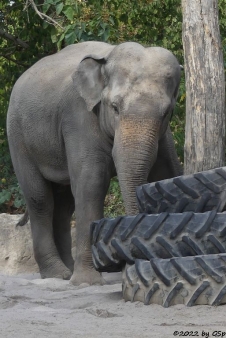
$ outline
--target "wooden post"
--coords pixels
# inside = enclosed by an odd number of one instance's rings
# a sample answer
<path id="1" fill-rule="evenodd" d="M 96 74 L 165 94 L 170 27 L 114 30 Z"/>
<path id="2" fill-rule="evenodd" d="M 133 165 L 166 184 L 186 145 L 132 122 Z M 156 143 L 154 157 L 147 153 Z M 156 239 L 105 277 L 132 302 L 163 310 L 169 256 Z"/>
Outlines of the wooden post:
<path id="1" fill-rule="evenodd" d="M 213 168 L 220 167 L 225 165 L 225 158 L 224 154 L 225 148 L 225 82 L 223 60 L 223 55 L 220 36 L 218 16 L 218 0 L 182 0 L 183 22 L 183 43 L 185 59 L 186 95 L 186 114 L 185 145 L 184 154 L 185 159 L 184 168 L 184 173 L 188 174 Z"/>

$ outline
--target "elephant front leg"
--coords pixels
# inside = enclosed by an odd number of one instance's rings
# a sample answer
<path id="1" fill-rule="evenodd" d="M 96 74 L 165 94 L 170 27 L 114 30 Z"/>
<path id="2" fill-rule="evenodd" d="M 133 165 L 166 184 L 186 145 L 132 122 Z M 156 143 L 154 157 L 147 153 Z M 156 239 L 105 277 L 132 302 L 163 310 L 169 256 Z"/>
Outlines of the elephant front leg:
<path id="1" fill-rule="evenodd" d="M 77 182 L 75 197 L 76 228 L 76 242 L 75 240 L 76 248 L 75 259 L 74 272 L 71 278 L 71 283 L 75 285 L 79 285 L 83 283 L 88 283 L 89 285 L 96 284 L 103 284 L 104 281 L 100 273 L 94 269 L 92 258 L 90 240 L 90 224 L 95 220 L 103 218 L 104 201 L 110 182 L 110 175 L 105 171 L 97 170 L 95 173 L 91 167 L 91 172 L 87 174 L 80 176 Z"/>

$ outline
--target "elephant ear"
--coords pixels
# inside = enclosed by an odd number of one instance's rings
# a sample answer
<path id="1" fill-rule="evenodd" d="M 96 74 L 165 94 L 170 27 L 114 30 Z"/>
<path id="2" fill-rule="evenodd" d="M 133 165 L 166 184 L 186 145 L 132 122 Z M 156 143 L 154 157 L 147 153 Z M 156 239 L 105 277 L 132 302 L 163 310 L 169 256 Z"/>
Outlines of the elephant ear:
<path id="1" fill-rule="evenodd" d="M 80 63 L 77 70 L 75 72 L 72 77 L 74 85 L 76 89 L 80 95 L 84 100 L 86 104 L 88 111 L 92 111 L 93 108 L 100 102 L 101 96 L 102 91 L 104 87 L 104 78 L 101 69 L 102 69 L 102 65 L 106 63 L 106 59 L 102 57 L 94 56 L 90 55 L 85 57 Z"/>

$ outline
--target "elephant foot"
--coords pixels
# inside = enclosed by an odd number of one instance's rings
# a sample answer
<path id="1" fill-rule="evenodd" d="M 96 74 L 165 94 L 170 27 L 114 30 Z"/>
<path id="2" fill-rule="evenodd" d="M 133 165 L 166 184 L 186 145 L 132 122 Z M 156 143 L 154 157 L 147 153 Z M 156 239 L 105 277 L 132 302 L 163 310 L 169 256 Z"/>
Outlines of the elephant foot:
<path id="1" fill-rule="evenodd" d="M 64 258 L 66 257 L 61 257 L 62 260 L 65 265 L 71 272 L 71 274 L 73 273 L 74 269 L 74 261 L 73 259 L 69 257 L 68 259 L 68 257 Z"/>
<path id="2" fill-rule="evenodd" d="M 94 269 L 87 269 L 80 267 L 82 268 L 77 267 L 79 268 L 75 268 L 74 272 L 70 280 L 70 283 L 76 286 L 78 286 L 84 283 L 90 285 L 103 285 L 106 283 L 101 274 Z"/>
<path id="3" fill-rule="evenodd" d="M 72 272 L 65 266 L 61 262 L 61 264 L 54 265 L 47 267 L 43 268 L 45 269 L 40 269 L 40 272 L 41 276 L 43 279 L 48 278 L 58 278 L 66 280 L 68 280 L 71 278 L 72 274 Z"/>

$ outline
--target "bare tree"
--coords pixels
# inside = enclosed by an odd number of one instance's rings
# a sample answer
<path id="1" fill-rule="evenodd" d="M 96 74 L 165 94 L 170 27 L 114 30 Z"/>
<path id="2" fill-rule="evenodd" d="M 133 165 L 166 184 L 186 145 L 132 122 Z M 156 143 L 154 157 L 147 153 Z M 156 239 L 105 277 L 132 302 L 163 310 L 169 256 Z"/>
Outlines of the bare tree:
<path id="1" fill-rule="evenodd" d="M 185 174 L 206 170 L 211 168 L 224 166 L 225 130 L 225 84 L 223 60 L 223 55 L 220 36 L 218 16 L 218 0 L 182 0 L 183 22 L 183 42 L 185 58 L 186 94 L 186 118 L 185 141 Z"/>

